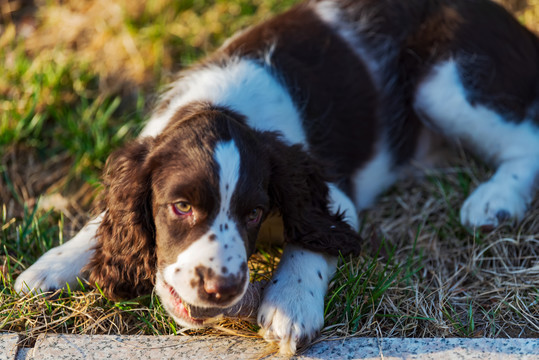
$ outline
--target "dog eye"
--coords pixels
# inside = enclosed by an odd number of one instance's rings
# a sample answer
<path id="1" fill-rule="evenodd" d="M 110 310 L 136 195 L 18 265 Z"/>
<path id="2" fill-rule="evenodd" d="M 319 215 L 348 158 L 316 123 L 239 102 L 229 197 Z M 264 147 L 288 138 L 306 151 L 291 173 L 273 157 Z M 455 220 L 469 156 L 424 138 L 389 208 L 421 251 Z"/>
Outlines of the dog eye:
<path id="1" fill-rule="evenodd" d="M 263 212 L 261 208 L 255 208 L 249 213 L 247 217 L 247 221 L 249 225 L 253 225 L 257 224 L 260 220 Z"/>
<path id="2" fill-rule="evenodd" d="M 190 203 L 183 201 L 181 201 L 176 203 L 172 204 L 173 211 L 178 215 L 183 215 L 181 216 L 190 215 L 192 212 L 192 207 Z"/>

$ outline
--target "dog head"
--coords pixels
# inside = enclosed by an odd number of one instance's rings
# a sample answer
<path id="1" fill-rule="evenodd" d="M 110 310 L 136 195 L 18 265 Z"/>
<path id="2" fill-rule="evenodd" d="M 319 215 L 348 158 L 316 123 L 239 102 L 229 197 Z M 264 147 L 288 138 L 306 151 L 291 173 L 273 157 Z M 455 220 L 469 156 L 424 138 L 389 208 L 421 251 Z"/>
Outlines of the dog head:
<path id="1" fill-rule="evenodd" d="M 160 136 L 138 140 L 116 153 L 109 159 L 105 176 L 104 218 L 98 232 L 98 246 L 89 267 L 90 281 L 98 284 L 110 297 L 128 297 L 150 292 L 153 285 L 164 306 L 177 322 L 190 327 L 203 325 L 206 320 L 190 318 L 189 306 L 212 308 L 229 307 L 241 299 L 249 283 L 248 257 L 252 254 L 260 226 L 270 211 L 277 210 L 282 214 L 286 241 L 303 244 L 306 248 L 333 253 L 355 251 L 360 243 L 357 235 L 338 215 L 329 214 L 326 180 L 321 169 L 299 145 L 288 146 L 274 133 L 256 131 L 248 127 L 241 116 L 229 110 L 204 104 L 195 104 L 179 110 Z"/>

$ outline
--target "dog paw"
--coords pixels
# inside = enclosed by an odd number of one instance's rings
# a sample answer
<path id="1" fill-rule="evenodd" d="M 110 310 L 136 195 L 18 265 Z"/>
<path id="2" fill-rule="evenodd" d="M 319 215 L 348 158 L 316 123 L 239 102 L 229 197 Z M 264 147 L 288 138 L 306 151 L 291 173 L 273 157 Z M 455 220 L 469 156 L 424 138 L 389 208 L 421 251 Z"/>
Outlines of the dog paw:
<path id="1" fill-rule="evenodd" d="M 525 213 L 529 203 L 529 199 L 514 188 L 502 182 L 489 181 L 480 185 L 466 200 L 461 209 L 460 218 L 463 225 L 486 230 L 491 230 L 502 224 L 506 221 L 512 219 L 517 221 L 522 219 Z"/>
<path id="2" fill-rule="evenodd" d="M 307 345 L 317 337 L 324 323 L 323 308 L 324 294 L 304 287 L 294 279 L 275 279 L 265 291 L 263 300 L 258 312 L 258 322 L 261 327 L 260 333 L 266 341 L 279 344 L 280 354 L 289 355 L 295 354 L 298 347 Z"/>
<path id="3" fill-rule="evenodd" d="M 94 253 L 94 248 L 96 244 L 95 235 L 98 227 L 103 216 L 100 215 L 85 226 L 74 238 L 60 246 L 49 250 L 43 255 L 31 266 L 17 277 L 14 286 L 15 291 L 22 294 L 27 293 L 37 294 L 41 292 L 48 292 L 63 288 L 68 284 L 75 287 L 78 283 L 78 277 L 82 276 L 82 270 L 89 262 Z"/>
<path id="4" fill-rule="evenodd" d="M 54 291 L 66 287 L 66 283 L 72 286 L 77 284 L 77 276 L 79 276 L 81 268 L 86 264 L 86 257 L 82 256 L 78 258 L 69 257 L 69 251 L 65 251 L 60 247 L 49 250 L 35 263 L 17 277 L 14 286 L 15 291 L 21 294 L 31 293 L 36 294 Z"/>

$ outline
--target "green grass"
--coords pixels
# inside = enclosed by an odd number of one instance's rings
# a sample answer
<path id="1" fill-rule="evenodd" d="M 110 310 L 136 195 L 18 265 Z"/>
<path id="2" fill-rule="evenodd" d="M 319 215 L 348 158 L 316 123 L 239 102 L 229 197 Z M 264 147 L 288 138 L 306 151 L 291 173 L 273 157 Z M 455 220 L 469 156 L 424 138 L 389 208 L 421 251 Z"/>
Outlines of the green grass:
<path id="1" fill-rule="evenodd" d="M 3 26 L 3 35 L 0 41 L 0 60 L 3 72 L 0 78 L 0 154 L 6 154 L 14 146 L 33 149 L 43 159 L 66 154 L 73 162 L 71 176 L 81 178 L 85 181 L 95 182 L 107 156 L 125 141 L 131 139 L 140 131 L 142 121 L 153 103 L 145 101 L 162 83 L 166 83 L 168 72 L 194 62 L 206 52 L 214 48 L 235 31 L 248 25 L 254 19 L 267 17 L 270 13 L 290 6 L 294 1 L 264 1 L 259 3 L 245 0 L 233 2 L 221 1 L 183 1 L 170 3 L 154 0 L 135 5 L 118 0 L 119 14 L 112 11 L 103 15 L 116 21 L 104 29 L 85 30 L 97 38 L 91 42 L 69 38 L 84 33 L 72 29 L 67 25 L 61 26 L 58 11 L 82 12 L 81 26 L 92 26 L 96 19 L 90 17 L 95 9 L 82 7 L 75 2 L 68 2 L 63 6 L 51 4 L 37 10 L 35 15 L 39 23 L 33 37 L 25 39 L 17 35 L 14 24 L 9 22 Z M 137 49 L 140 63 L 125 63 L 131 54 L 122 46 L 105 51 L 100 49 L 109 42 L 116 45 L 121 41 L 132 42 Z M 58 37 L 58 42 L 46 47 L 42 46 L 51 34 Z"/>
<path id="2" fill-rule="evenodd" d="M 411 265 L 413 252 L 410 254 L 409 263 L 395 263 L 395 248 L 383 240 L 375 255 L 358 261 L 340 259 L 344 265 L 338 270 L 334 284 L 337 288 L 331 290 L 329 299 L 326 303 L 325 315 L 337 309 L 337 322 L 347 321 L 352 332 L 357 332 L 361 322 L 377 308 L 383 296 L 389 288 L 405 283 L 418 269 L 412 271 Z M 386 250 L 385 263 L 380 262 L 379 258 L 381 249 Z M 383 316 L 387 314 L 375 314 L 375 316 Z"/>
<path id="3" fill-rule="evenodd" d="M 138 132 L 143 116 L 142 108 L 144 104 L 141 96 L 129 113 L 121 113 L 117 111 L 121 103 L 121 98 L 116 96 L 105 98 L 98 96 L 92 97 L 89 90 L 98 79 L 84 64 L 77 64 L 74 59 L 63 64 L 44 62 L 39 66 L 17 48 L 12 53 L 0 52 L 0 60 L 7 61 L 6 57 L 14 55 L 14 61 L 20 65 L 9 68 L 0 89 L 4 88 L 4 95 L 0 100 L 4 111 L 0 111 L 0 154 L 5 154 L 1 170 L 4 175 L 3 183 L 7 186 L 14 180 L 9 178 L 8 160 L 7 156 L 11 153 L 23 152 L 27 156 L 34 156 L 38 161 L 46 163 L 52 159 L 67 159 L 70 170 L 57 176 L 63 179 L 60 185 L 65 186 L 74 179 L 96 185 L 105 161 L 110 152 Z M 11 191 L 14 198 L 18 198 L 17 192 Z M 25 205 L 19 198 L 20 205 Z"/>
<path id="4" fill-rule="evenodd" d="M 117 302 L 106 299 L 98 289 L 70 289 L 51 296 L 19 296 L 12 291 L 13 280 L 47 250 L 71 238 L 90 216 L 91 204 L 100 190 L 99 175 L 109 154 L 137 135 L 155 101 L 155 95 L 173 76 L 174 72 L 192 63 L 218 46 L 234 32 L 291 6 L 296 0 L 195 0 L 171 2 L 156 0 L 137 2 L 122 0 L 97 0 L 88 4 L 70 0 L 61 3 L 46 2 L 38 9 L 27 9 L 36 22 L 32 33 L 22 36 L 18 14 L 5 15 L 0 25 L 0 259 L 0 331 L 19 331 L 25 333 L 29 342 L 44 331 L 93 334 L 178 334 L 186 331 L 173 322 L 154 295 Z M 482 233 L 461 226 L 458 217 L 460 205 L 465 197 L 490 174 L 486 167 L 461 153 L 451 165 L 438 171 L 427 171 L 424 179 L 417 182 L 403 182 L 381 198 L 376 207 L 365 213 L 361 233 L 365 243 L 361 257 L 344 259 L 330 287 L 325 306 L 326 326 L 322 335 L 403 336 L 539 336 L 539 252 L 539 204 L 535 201 L 527 218 L 516 226 L 505 226 L 497 231 Z M 261 246 L 250 265 L 254 278 L 266 278 L 278 261 L 281 249 Z M 242 334 L 253 335 L 257 327 L 244 322 L 225 322 L 221 325 Z M 65 22 L 67 14 L 77 14 L 78 26 Z M 96 25 L 96 14 L 106 20 Z"/>

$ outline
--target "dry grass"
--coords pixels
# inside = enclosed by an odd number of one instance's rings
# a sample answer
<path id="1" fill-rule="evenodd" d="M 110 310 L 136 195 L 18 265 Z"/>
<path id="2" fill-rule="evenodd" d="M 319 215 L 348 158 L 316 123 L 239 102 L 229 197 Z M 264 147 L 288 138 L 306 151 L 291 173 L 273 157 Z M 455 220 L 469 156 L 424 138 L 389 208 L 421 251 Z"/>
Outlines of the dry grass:
<path id="1" fill-rule="evenodd" d="M 19 331 L 27 333 L 29 342 L 44 331 L 92 334 L 192 334 L 178 329 L 153 295 L 118 303 L 109 302 L 96 290 L 65 292 L 54 297 L 16 297 L 11 288 L 12 280 L 41 253 L 74 234 L 88 218 L 88 208 L 99 187 L 95 180 L 108 153 L 135 134 L 121 126 L 140 127 L 140 114 L 152 104 L 135 105 L 140 97 L 146 98 L 176 70 L 214 48 L 234 31 L 289 5 L 293 0 L 282 3 L 273 0 L 197 1 L 171 3 L 163 0 L 137 2 L 124 0 L 68 1 L 36 1 L 35 6 L 21 1 L 0 0 L 3 21 L 0 25 L 0 57 L 5 74 L 0 80 L 0 112 L 10 116 L 0 119 L 0 297 L 0 331 Z M 470 232 L 458 223 L 458 211 L 467 194 L 491 173 L 483 166 L 459 150 L 450 164 L 439 170 L 422 170 L 424 177 L 417 181 L 404 181 L 380 199 L 376 207 L 365 214 L 362 232 L 365 242 L 362 256 L 344 261 L 328 295 L 324 336 L 394 336 L 539 337 L 539 202 L 537 198 L 523 223 L 483 234 Z M 72 123 L 62 121 L 66 116 L 100 118 L 111 127 L 84 130 L 93 134 L 82 157 L 76 150 L 61 150 L 71 144 L 57 138 L 73 136 L 73 142 L 83 143 L 83 134 L 46 132 Z M 251 263 L 251 270 L 260 278 L 268 277 L 278 258 L 279 250 L 262 248 Z M 539 29 L 539 0 L 530 0 L 527 7 L 514 0 L 517 17 L 534 29 Z M 245 322 L 224 321 L 218 330 L 206 330 L 213 335 L 233 331 L 246 337 L 255 335 L 256 327 Z M 107 144 L 94 157 L 85 154 L 103 142 Z M 28 121 L 29 132 L 16 128 L 19 121 Z M 121 100 L 108 115 L 107 110 L 116 97 Z M 52 203 L 57 210 L 46 212 Z M 47 193 L 46 201 L 37 199 Z"/>
<path id="2" fill-rule="evenodd" d="M 369 305 L 358 326 L 352 328 L 353 323 L 341 321 L 343 334 L 424 337 L 480 337 L 538 337 L 539 331 L 539 200 L 535 200 L 525 220 L 514 227 L 509 225 L 488 233 L 472 233 L 458 224 L 458 211 L 467 194 L 461 188 L 470 180 L 472 189 L 488 177 L 489 172 L 481 165 L 462 155 L 452 161 L 454 165 L 441 170 L 428 171 L 425 178 L 417 182 L 408 181 L 399 185 L 379 202 L 366 216 L 369 229 L 362 232 L 369 244 L 366 257 L 376 253 L 383 239 L 395 252 L 381 250 L 377 265 L 379 269 L 388 264 L 400 264 L 400 272 L 378 303 L 370 304 L 369 291 L 365 291 L 366 298 L 357 297 L 354 307 Z M 365 259 L 353 259 L 345 268 L 357 268 Z M 338 321 L 342 316 L 342 312 L 332 316 Z"/>

